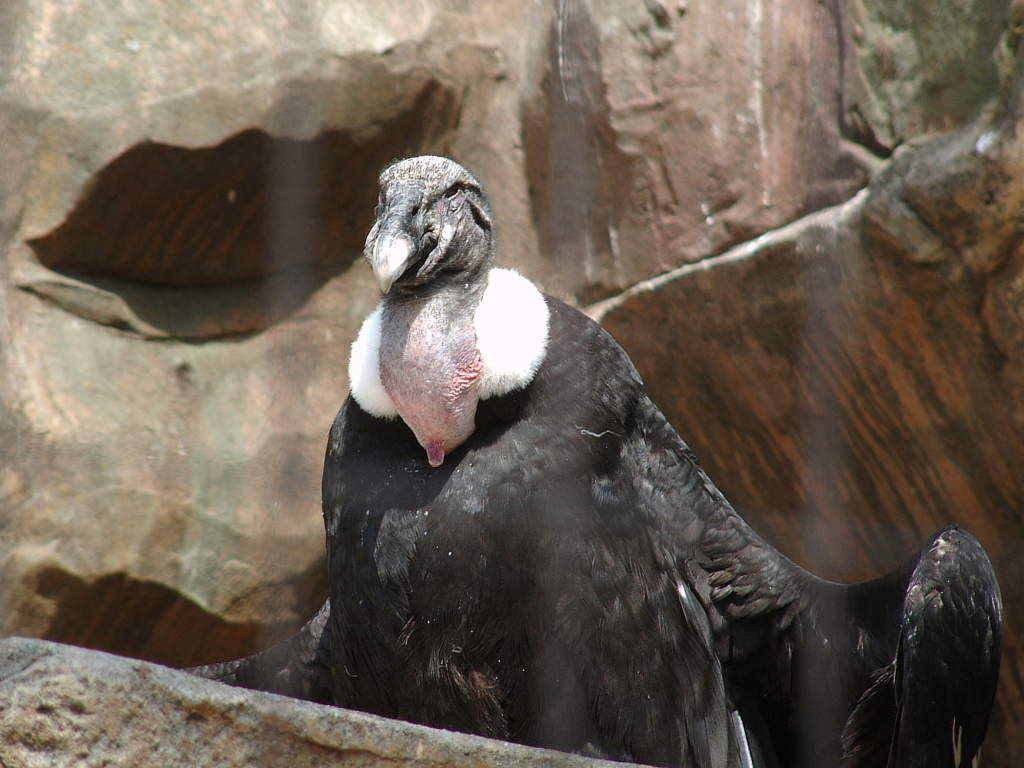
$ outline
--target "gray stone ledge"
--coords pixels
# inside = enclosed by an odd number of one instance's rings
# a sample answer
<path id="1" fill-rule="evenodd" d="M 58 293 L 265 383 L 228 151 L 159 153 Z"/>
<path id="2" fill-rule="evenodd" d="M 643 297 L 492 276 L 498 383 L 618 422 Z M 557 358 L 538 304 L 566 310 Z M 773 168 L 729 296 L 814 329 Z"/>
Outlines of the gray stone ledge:
<path id="1" fill-rule="evenodd" d="M 0 763 L 4 768 L 58 768 L 62 766 L 216 766 L 220 768 L 235 766 L 402 766 L 463 768 L 568 766 L 577 768 L 622 765 L 415 725 L 351 711 L 228 686 L 154 664 L 41 640 L 11 638 L 0 641 Z"/>

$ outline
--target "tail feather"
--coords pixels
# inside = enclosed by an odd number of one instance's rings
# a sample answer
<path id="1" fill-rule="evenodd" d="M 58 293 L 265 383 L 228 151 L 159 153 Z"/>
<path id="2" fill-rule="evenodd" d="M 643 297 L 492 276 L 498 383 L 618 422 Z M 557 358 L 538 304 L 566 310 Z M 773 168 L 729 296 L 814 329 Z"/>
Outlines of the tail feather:
<path id="1" fill-rule="evenodd" d="M 843 734 L 844 764 L 850 768 L 872 765 L 893 768 L 961 768 L 975 762 L 985 737 L 996 690 L 1002 645 L 1002 604 L 995 573 L 985 551 L 973 536 L 954 525 L 937 532 L 922 553 L 905 589 L 899 639 L 893 662 L 875 673 L 848 720 Z"/>
<path id="2" fill-rule="evenodd" d="M 895 662 L 875 671 L 867 688 L 859 699 L 847 721 L 842 734 L 843 768 L 876 768 L 887 764 L 891 748 L 896 708 L 895 677 Z"/>
<path id="3" fill-rule="evenodd" d="M 329 634 L 326 629 L 331 603 L 327 602 L 295 635 L 263 651 L 243 658 L 184 669 L 194 675 L 241 687 L 277 693 L 320 703 L 334 703 L 330 690 L 330 657 Z"/>

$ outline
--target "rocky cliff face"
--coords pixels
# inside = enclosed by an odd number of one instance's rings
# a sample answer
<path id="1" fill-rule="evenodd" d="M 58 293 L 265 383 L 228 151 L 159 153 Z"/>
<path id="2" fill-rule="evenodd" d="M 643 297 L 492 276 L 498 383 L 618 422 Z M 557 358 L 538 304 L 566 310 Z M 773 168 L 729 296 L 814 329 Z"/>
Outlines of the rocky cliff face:
<path id="1" fill-rule="evenodd" d="M 324 591 L 318 481 L 327 426 L 346 391 L 346 348 L 377 297 L 358 252 L 374 203 L 373 178 L 389 158 L 417 152 L 450 153 L 476 170 L 491 190 L 500 228 L 501 260 L 598 316 L 626 346 L 664 409 L 752 524 L 801 563 L 826 576 L 860 580 L 892 567 L 941 524 L 958 521 L 976 534 L 997 560 L 1007 612 L 1007 652 L 988 764 L 1003 765 L 1024 746 L 1024 698 L 1017 614 L 1024 601 L 1018 551 L 1024 540 L 1024 313 L 1022 75 L 1019 56 L 1024 6 L 1004 0 L 945 3 L 816 0 L 621 3 L 604 0 L 510 3 L 442 1 L 280 4 L 261 0 L 221 0 L 200 6 L 141 2 L 111 11 L 75 3 L 7 3 L 0 10 L 0 494 L 0 633 L 43 636 L 179 665 L 235 656 L 287 632 L 317 605 Z"/>

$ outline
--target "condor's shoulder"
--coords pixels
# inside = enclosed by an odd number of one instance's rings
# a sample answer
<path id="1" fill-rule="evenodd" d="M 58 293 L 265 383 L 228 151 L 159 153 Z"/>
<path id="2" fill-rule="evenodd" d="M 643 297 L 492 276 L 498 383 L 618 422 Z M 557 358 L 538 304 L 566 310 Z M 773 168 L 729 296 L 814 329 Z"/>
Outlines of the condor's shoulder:
<path id="1" fill-rule="evenodd" d="M 614 338 L 600 325 L 581 311 L 552 296 L 544 294 L 550 316 L 549 340 L 547 354 L 537 377 L 542 383 L 553 384 L 570 391 L 588 390 L 595 391 L 611 389 L 635 398 L 644 388 L 643 382 L 628 355 Z"/>

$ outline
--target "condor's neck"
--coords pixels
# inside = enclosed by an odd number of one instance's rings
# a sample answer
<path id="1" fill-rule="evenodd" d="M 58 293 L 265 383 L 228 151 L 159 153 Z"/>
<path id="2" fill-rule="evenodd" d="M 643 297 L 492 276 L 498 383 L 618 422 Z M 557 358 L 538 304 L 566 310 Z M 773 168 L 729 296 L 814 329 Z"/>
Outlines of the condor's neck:
<path id="1" fill-rule="evenodd" d="M 420 318 L 445 325 L 472 325 L 475 311 L 481 300 L 487 284 L 486 274 L 470 283 L 465 282 L 425 285 L 420 292 L 394 290 L 381 301 L 383 330 L 387 332 L 400 332 L 404 326 L 414 324 Z"/>
<path id="2" fill-rule="evenodd" d="M 476 291 L 462 284 L 454 295 L 444 286 L 425 297 L 388 297 L 365 321 L 352 347 L 349 368 L 352 396 L 363 410 L 376 417 L 393 418 L 401 413 L 382 379 L 401 374 L 405 358 L 414 357 L 419 365 L 431 360 L 447 369 L 447 373 L 425 373 L 435 391 L 442 377 L 467 366 L 465 353 L 474 345 L 483 364 L 478 383 L 480 400 L 502 395 L 528 385 L 545 358 L 548 336 L 548 309 L 543 294 L 524 277 L 508 269 L 491 269 Z"/>
<path id="3" fill-rule="evenodd" d="M 474 430 L 480 378 L 483 368 L 473 321 L 483 289 L 455 291 L 435 290 L 427 297 L 401 300 L 386 299 L 383 306 L 379 369 L 382 384 L 404 422 L 408 425 L 425 451 L 431 466 L 440 466 L 447 454 L 463 443 Z"/>
<path id="4" fill-rule="evenodd" d="M 463 286 L 433 286 L 429 294 L 387 296 L 382 303 L 379 367 L 382 383 L 403 419 L 409 423 L 409 413 L 421 410 L 420 402 L 437 403 L 439 407 L 450 407 L 467 394 L 475 394 L 474 384 L 482 369 L 474 323 L 475 313 L 483 294 L 486 280 Z M 475 396 L 471 403 L 475 410 Z"/>
<path id="5" fill-rule="evenodd" d="M 474 366 L 479 369 L 479 353 L 473 317 L 483 293 L 483 286 L 470 290 L 436 290 L 424 297 L 387 297 L 382 303 L 379 367 L 382 382 L 404 419 L 406 415 L 402 405 L 412 397 L 426 399 L 434 397 L 448 403 L 458 394 L 457 383 L 469 374 Z"/>

